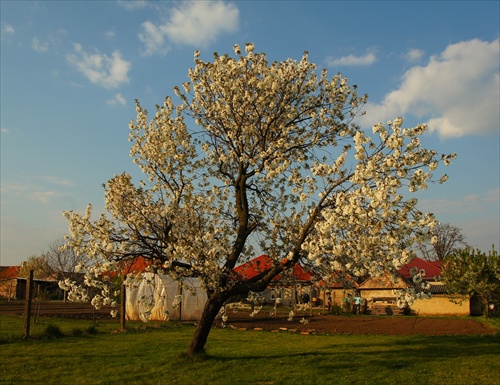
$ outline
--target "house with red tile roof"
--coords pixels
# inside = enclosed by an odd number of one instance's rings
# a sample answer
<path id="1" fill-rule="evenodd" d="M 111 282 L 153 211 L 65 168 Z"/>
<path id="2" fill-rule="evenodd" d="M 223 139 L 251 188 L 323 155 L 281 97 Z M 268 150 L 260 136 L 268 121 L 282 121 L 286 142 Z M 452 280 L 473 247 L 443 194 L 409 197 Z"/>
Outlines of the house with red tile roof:
<path id="1" fill-rule="evenodd" d="M 370 309 L 377 314 L 403 314 L 402 310 L 397 307 L 394 290 L 403 289 L 409 287 L 412 281 L 410 270 L 414 267 L 425 273 L 423 280 L 429 283 L 432 299 L 416 300 L 409 311 L 414 314 L 439 315 L 470 315 L 469 303 L 458 304 L 451 302 L 446 294 L 443 283 L 438 281 L 441 272 L 440 261 L 433 262 L 427 261 L 420 258 L 416 258 L 401 268 L 395 276 L 388 274 L 370 278 L 359 284 L 348 275 L 338 273 L 336 278 L 324 280 L 312 271 L 308 271 L 298 264 L 287 272 L 274 278 L 267 289 L 260 293 L 268 302 L 273 303 L 276 298 L 280 298 L 283 304 L 289 305 L 295 303 L 300 303 L 301 294 L 308 293 L 316 306 L 324 306 L 329 303 L 348 307 L 356 292 L 360 292 L 366 309 Z M 270 269 L 273 265 L 272 259 L 265 254 L 239 266 L 234 269 L 237 278 L 242 280 L 249 279 Z"/>
<path id="2" fill-rule="evenodd" d="M 425 271 L 425 275 L 423 277 L 423 281 L 431 281 L 429 280 L 437 281 L 441 274 L 441 261 L 427 261 L 417 257 L 411 261 L 398 270 L 399 275 L 406 279 L 411 279 L 410 270 L 415 266 L 420 272 L 421 270 Z"/>
<path id="3" fill-rule="evenodd" d="M 21 266 L 0 266 L 0 298 L 9 300 L 16 299 L 20 300 L 25 299 L 27 283 L 27 278 L 20 275 L 21 270 Z M 53 297 L 62 298 L 62 291 L 59 289 L 57 280 L 51 277 L 47 277 L 46 279 L 34 279 L 34 295 L 46 295 Z"/>
<path id="4" fill-rule="evenodd" d="M 233 271 L 236 273 L 237 279 L 244 280 L 248 280 L 272 268 L 273 266 L 273 261 L 268 255 L 262 255 L 253 259 L 234 268 Z M 305 271 L 299 264 L 295 264 L 290 272 L 289 270 L 284 274 L 279 275 L 273 278 L 273 282 L 288 280 L 298 283 L 309 283 L 311 280 L 318 279 L 317 275 L 310 271 Z"/>
<path id="5" fill-rule="evenodd" d="M 295 264 L 292 268 L 273 278 L 269 286 L 260 295 L 265 298 L 266 302 L 273 303 L 278 298 L 283 305 L 289 305 L 306 300 L 306 295 L 309 300 L 316 299 L 317 302 L 319 291 L 312 285 L 319 280 L 319 276 L 312 271 L 304 269 L 300 264 Z M 271 257 L 267 255 L 262 255 L 253 259 L 234 268 L 235 279 L 244 281 L 252 278 L 272 268 L 274 263 Z"/>
<path id="6" fill-rule="evenodd" d="M 16 298 L 17 282 L 19 276 L 20 270 L 20 266 L 0 266 L 0 298 L 10 300 Z"/>
<path id="7" fill-rule="evenodd" d="M 274 277 L 267 289 L 260 293 L 268 303 L 273 303 L 278 297 L 283 305 L 288 305 L 299 303 L 303 303 L 306 294 L 313 306 L 322 306 L 326 312 L 328 306 L 335 305 L 342 306 L 347 298 L 351 298 L 358 284 L 350 275 L 339 272 L 335 272 L 323 280 L 319 274 L 296 263 L 293 267 L 282 274 Z M 273 265 L 273 259 L 266 255 L 262 255 L 234 268 L 236 279 L 245 280 L 250 279 L 270 269 Z"/>
<path id="8" fill-rule="evenodd" d="M 372 277 L 363 282 L 359 287 L 362 298 L 367 301 L 367 308 L 376 314 L 393 314 L 397 313 L 396 296 L 392 291 L 395 290 L 406 288 L 412 285 L 412 277 L 410 270 L 414 267 L 420 271 L 425 272 L 421 281 L 428 283 L 430 287 L 427 292 L 433 295 L 431 299 L 419 299 L 415 301 L 407 311 L 412 314 L 419 315 L 471 315 L 476 313 L 476 307 L 474 299 L 456 303 L 459 301 L 450 301 L 450 296 L 446 294 L 445 286 L 439 279 L 441 275 L 441 261 L 427 261 L 417 257 L 401 268 L 396 276 L 391 276 L 388 274 L 378 277 Z"/>

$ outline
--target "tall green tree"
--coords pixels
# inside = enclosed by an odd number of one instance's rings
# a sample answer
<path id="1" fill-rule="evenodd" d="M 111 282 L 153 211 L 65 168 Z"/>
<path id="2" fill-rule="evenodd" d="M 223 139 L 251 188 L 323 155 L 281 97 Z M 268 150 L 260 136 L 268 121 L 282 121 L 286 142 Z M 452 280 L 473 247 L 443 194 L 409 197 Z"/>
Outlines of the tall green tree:
<path id="1" fill-rule="evenodd" d="M 492 246 L 492 250 L 487 253 L 472 249 L 461 250 L 445 258 L 442 264 L 442 280 L 446 286 L 447 292 L 451 295 L 460 294 L 463 299 L 475 296 L 480 300 L 483 306 L 485 318 L 489 316 L 489 302 L 496 294 L 497 300 L 500 293 L 500 262 L 498 253 Z"/>
<path id="2" fill-rule="evenodd" d="M 318 71 L 306 52 L 301 59 L 269 63 L 265 53 L 255 53 L 253 44 L 246 44 L 244 51 L 235 45 L 235 56 L 215 54 L 212 61 L 203 61 L 195 51 L 194 68 L 188 70 L 188 80 L 174 90 L 177 102 L 169 95 L 151 116 L 137 101 L 137 119 L 130 124 L 131 156 L 147 177 L 136 185 L 129 174 L 115 175 L 105 186 L 105 208 L 108 213 L 92 220 L 92 206 L 83 215 L 67 211 L 71 234 L 68 245 L 93 260 L 87 267 L 87 283 L 100 288 L 102 297 L 110 296 L 111 288 L 101 278 L 121 269 L 124 262 L 140 256 L 150 260 L 149 270 L 170 274 L 176 279 L 186 275 L 198 277 L 204 284 L 208 299 L 188 350 L 190 356 L 203 352 L 212 325 L 222 306 L 230 298 L 264 290 L 273 278 L 303 258 L 331 270 L 344 270 L 358 276 L 395 270 L 414 257 L 409 247 L 436 224 L 434 216 L 417 210 L 417 199 L 403 197 L 401 190 L 406 187 L 411 192 L 426 188 L 430 181 L 447 179 L 432 176 L 440 161 L 448 165 L 455 155 L 442 155 L 422 147 L 419 138 L 428 128 L 424 125 L 404 129 L 402 118 L 372 127 L 373 137 L 353 123 L 366 100 L 342 75 L 328 76 L 327 70 Z M 271 257 L 275 263 L 269 269 L 246 281 L 234 280 L 233 268 L 254 255 L 254 246 Z"/>

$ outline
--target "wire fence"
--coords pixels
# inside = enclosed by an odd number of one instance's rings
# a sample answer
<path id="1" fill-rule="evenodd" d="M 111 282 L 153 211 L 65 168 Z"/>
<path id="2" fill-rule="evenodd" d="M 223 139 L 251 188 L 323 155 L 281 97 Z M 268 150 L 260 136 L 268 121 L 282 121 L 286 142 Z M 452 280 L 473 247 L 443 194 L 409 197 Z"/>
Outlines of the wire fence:
<path id="1" fill-rule="evenodd" d="M 108 307 L 96 311 L 91 304 L 73 303 L 61 301 L 38 301 L 35 299 L 32 304 L 29 320 L 29 330 L 28 337 L 32 338 L 57 337 L 58 329 L 62 334 L 69 335 L 74 335 L 91 332 L 96 328 L 105 327 L 111 329 L 120 329 L 120 322 L 119 318 L 112 318 Z M 27 337 L 27 322 L 25 300 L 7 301 L 0 302 L 0 343 L 5 342 L 22 339 Z"/>
<path id="2" fill-rule="evenodd" d="M 43 296 L 33 298 L 32 292 L 33 284 L 31 276 L 26 288 L 26 299 L 0 302 L 0 343 L 27 338 L 51 338 L 66 335 L 78 335 L 95 332 L 98 322 L 105 321 L 109 330 L 111 324 L 114 329 L 125 329 L 125 316 L 121 317 L 121 313 L 125 314 L 125 287 L 122 292 L 122 299 L 123 309 L 120 305 L 119 317 L 113 319 L 111 315 L 112 308 L 106 307 L 96 310 L 90 303 L 76 303 L 60 300 L 49 300 Z M 293 301 L 286 304 L 265 305 L 266 302 L 252 301 L 252 304 L 244 303 L 231 304 L 224 307 L 225 312 L 220 315 L 220 319 L 229 318 L 278 318 L 287 317 L 291 320 L 295 317 L 305 317 L 313 315 L 313 306 L 312 302 L 298 304 Z M 323 309 L 315 307 L 314 312 L 326 312 L 323 305 Z"/>

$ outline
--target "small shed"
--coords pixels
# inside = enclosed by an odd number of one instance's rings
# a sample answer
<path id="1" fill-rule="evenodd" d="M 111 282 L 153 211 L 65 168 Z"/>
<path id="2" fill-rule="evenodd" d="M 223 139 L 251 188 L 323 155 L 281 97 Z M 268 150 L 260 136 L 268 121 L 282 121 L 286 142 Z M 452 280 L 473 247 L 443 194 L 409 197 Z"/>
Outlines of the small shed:
<path id="1" fill-rule="evenodd" d="M 316 286 L 320 288 L 321 294 L 321 300 L 327 307 L 328 304 L 342 307 L 346 311 L 350 311 L 351 302 L 359 285 L 350 274 L 345 273 L 341 271 L 335 271 L 316 283 Z"/>
<path id="2" fill-rule="evenodd" d="M 397 298 L 393 291 L 393 290 L 404 289 L 410 285 L 400 276 L 392 276 L 388 273 L 385 273 L 379 276 L 368 278 L 357 287 L 366 310 L 371 314 L 377 314 L 396 315 L 403 314 L 403 310 L 398 307 L 396 302 Z"/>

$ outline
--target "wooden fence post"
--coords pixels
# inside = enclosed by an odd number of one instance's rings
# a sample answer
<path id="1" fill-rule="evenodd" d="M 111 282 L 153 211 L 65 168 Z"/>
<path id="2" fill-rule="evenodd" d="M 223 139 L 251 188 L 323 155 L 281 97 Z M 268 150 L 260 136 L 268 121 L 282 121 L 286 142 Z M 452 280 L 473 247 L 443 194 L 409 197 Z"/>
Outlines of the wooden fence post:
<path id="1" fill-rule="evenodd" d="M 120 320 L 120 330 L 125 332 L 126 328 L 126 285 L 122 283 L 121 288 L 121 299 Z"/>
<path id="2" fill-rule="evenodd" d="M 178 295 L 180 296 L 181 300 L 179 306 L 179 321 L 182 322 L 182 308 L 183 302 L 182 300 L 183 290 L 181 281 L 179 281 L 178 284 Z"/>
<path id="3" fill-rule="evenodd" d="M 313 314 L 312 302 L 313 294 L 313 287 L 314 286 L 310 285 L 309 296 L 309 315 L 312 316 Z"/>
<path id="4" fill-rule="evenodd" d="M 33 280 L 33 274 L 34 274 L 33 270 L 30 270 L 29 277 L 27 281 L 25 297 L 24 321 L 24 338 L 30 338 L 30 332 L 31 310 L 32 302 Z"/>

